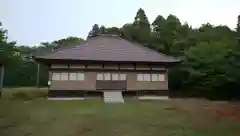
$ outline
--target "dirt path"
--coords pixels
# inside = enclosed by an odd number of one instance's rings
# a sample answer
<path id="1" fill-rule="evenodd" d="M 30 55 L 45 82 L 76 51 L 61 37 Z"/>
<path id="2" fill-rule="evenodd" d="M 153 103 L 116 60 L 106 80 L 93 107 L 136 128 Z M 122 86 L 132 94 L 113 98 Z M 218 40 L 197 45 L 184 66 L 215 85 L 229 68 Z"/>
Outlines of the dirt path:
<path id="1" fill-rule="evenodd" d="M 173 100 L 174 105 L 186 111 L 193 112 L 199 114 L 206 114 L 211 116 L 217 119 L 224 118 L 229 118 L 236 121 L 240 122 L 240 103 L 238 102 L 232 103 L 234 102 L 214 102 L 205 100 L 195 99 L 177 99 Z"/>

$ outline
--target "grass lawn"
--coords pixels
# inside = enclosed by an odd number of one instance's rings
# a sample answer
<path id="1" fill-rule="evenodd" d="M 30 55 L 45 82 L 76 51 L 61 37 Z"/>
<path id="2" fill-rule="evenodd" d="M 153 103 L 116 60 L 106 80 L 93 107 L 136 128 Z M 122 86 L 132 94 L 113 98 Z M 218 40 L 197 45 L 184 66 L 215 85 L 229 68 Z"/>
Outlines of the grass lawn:
<path id="1" fill-rule="evenodd" d="M 105 104 L 101 101 L 96 100 L 80 101 L 51 101 L 39 99 L 28 101 L 13 101 L 2 99 L 0 102 L 0 136 L 158 136 L 156 135 L 163 136 L 236 136 L 240 135 L 240 121 L 235 118 L 231 118 L 232 116 L 223 115 L 217 113 L 224 113 L 218 109 L 230 107 L 233 104 L 225 103 L 215 103 L 203 100 L 186 100 L 154 101 L 129 101 L 123 104 Z"/>

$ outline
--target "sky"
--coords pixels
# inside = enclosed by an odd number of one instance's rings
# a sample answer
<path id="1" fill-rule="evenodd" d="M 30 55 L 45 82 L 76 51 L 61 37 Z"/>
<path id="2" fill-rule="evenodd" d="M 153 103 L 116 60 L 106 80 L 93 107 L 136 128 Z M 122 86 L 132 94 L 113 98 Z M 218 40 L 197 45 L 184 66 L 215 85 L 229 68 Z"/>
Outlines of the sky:
<path id="1" fill-rule="evenodd" d="M 2 22 L 4 28 L 8 30 L 8 36 L 10 41 L 17 41 L 17 45 L 24 45 L 33 46 L 38 45 L 42 42 L 49 42 L 70 36 L 75 36 L 85 38 L 95 23 L 109 27 L 113 26 L 120 27 L 127 23 L 132 23 L 136 13 L 139 8 L 143 8 L 150 22 L 152 22 L 158 14 L 166 17 L 170 14 L 176 15 L 182 23 L 186 22 L 193 27 L 198 27 L 202 24 L 208 22 L 214 25 L 226 25 L 233 29 L 235 29 L 237 21 L 237 17 L 240 13 L 240 7 L 239 9 L 240 1 L 238 0 L 0 0 L 0 22 Z"/>

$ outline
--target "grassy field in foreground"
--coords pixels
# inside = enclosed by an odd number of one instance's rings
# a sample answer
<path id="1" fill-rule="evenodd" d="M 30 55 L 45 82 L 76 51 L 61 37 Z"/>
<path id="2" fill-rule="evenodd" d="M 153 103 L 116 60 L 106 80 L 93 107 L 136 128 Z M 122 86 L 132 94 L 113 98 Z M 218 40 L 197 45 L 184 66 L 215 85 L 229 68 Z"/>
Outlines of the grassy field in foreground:
<path id="1" fill-rule="evenodd" d="M 212 109 L 218 106 L 222 107 L 221 105 L 207 101 L 199 100 L 182 100 L 160 101 L 133 101 L 122 104 L 105 104 L 101 101 L 94 100 L 86 101 L 50 101 L 38 99 L 40 100 L 24 101 L 18 101 L 0 100 L 0 136 L 236 136 L 240 135 L 240 123 L 236 120 L 228 118 L 220 118 L 216 116 Z M 224 105 L 228 105 L 225 102 Z"/>

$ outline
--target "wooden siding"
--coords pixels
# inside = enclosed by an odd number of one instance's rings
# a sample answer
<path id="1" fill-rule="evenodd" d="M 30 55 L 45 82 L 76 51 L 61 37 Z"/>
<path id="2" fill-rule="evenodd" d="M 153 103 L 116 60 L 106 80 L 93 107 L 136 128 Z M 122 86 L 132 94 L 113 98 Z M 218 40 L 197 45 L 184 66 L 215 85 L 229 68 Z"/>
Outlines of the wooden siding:
<path id="1" fill-rule="evenodd" d="M 125 73 L 127 74 L 127 90 L 136 90 L 137 89 L 135 85 L 136 79 L 137 81 L 136 73 L 134 72 L 129 72 Z"/>
<path id="2" fill-rule="evenodd" d="M 96 81 L 96 89 L 103 90 L 101 89 L 106 90 L 125 90 L 126 88 L 126 81 Z"/>
<path id="3" fill-rule="evenodd" d="M 120 64 L 119 69 L 122 70 L 134 70 L 135 68 L 134 64 Z"/>
<path id="4" fill-rule="evenodd" d="M 121 64 L 123 65 L 114 64 L 116 65 L 109 65 L 109 64 L 102 66 L 104 65 L 98 64 L 91 64 L 86 66 L 88 68 L 81 70 L 85 72 L 85 80 L 83 81 L 52 81 L 51 84 L 50 89 L 53 90 L 87 90 L 91 91 L 99 89 L 122 89 L 130 91 L 147 90 L 168 90 L 168 81 L 167 72 L 166 68 L 159 66 L 141 65 L 136 65 L 137 70 L 134 70 L 134 65 L 128 64 L 130 65 Z M 110 84 L 105 81 L 99 82 L 96 83 L 96 73 L 100 71 L 105 71 L 107 72 L 108 70 L 115 73 L 124 73 L 128 76 L 126 77 L 126 81 L 119 83 L 111 81 L 112 83 Z M 164 72 L 165 76 L 165 81 L 137 81 L 137 74 L 141 72 L 142 73 L 160 73 Z M 58 68 L 60 67 L 51 70 L 55 70 L 59 72 L 63 71 L 77 71 L 82 72 L 80 71 L 81 69 L 79 64 L 79 68 L 72 68 L 74 67 L 67 69 Z M 150 71 L 152 70 L 149 70 L 154 68 L 159 69 L 159 71 Z M 51 80 L 51 73 L 49 73 L 49 77 Z M 118 66 L 120 66 L 120 70 L 117 70 Z M 91 68 L 92 69 L 91 71 L 87 70 Z M 65 65 L 61 65 L 64 66 L 65 68 Z M 131 69 L 133 70 L 128 70 Z"/>
<path id="5" fill-rule="evenodd" d="M 87 67 L 89 69 L 102 69 L 103 67 L 103 65 L 101 64 L 88 64 Z"/>
<path id="6" fill-rule="evenodd" d="M 104 64 L 104 69 L 113 69 L 117 70 L 118 68 L 118 64 Z"/>
<path id="7" fill-rule="evenodd" d="M 166 70 L 166 68 L 160 65 L 151 65 L 151 70 Z"/>
<path id="8" fill-rule="evenodd" d="M 138 72 L 128 72 L 127 75 L 127 90 L 168 90 L 168 82 L 167 73 L 165 73 L 165 81 L 137 81 L 137 76 Z"/>
<path id="9" fill-rule="evenodd" d="M 84 64 L 73 64 L 69 65 L 70 70 L 71 68 L 73 69 L 80 68 L 78 69 L 83 69 L 87 66 Z"/>
<path id="10" fill-rule="evenodd" d="M 150 70 L 152 68 L 148 65 L 136 65 L 136 70 Z"/>
<path id="11" fill-rule="evenodd" d="M 114 64 L 109 63 L 105 64 L 81 64 L 77 63 L 79 64 L 66 64 L 58 65 L 54 64 L 49 68 L 52 70 L 60 70 L 58 71 L 65 70 L 76 70 L 93 71 L 108 71 L 106 70 L 113 71 L 147 71 L 165 71 L 168 69 L 162 65 L 138 64 L 137 65 L 133 64 L 118 64 L 112 63 Z"/>
<path id="12" fill-rule="evenodd" d="M 51 64 L 51 68 L 68 68 L 68 65 L 66 64 Z"/>
<path id="13" fill-rule="evenodd" d="M 71 80 L 63 81 L 54 81 L 54 79 L 51 83 L 50 89 L 53 90 L 96 90 L 96 72 L 85 72 L 85 80 L 83 81 L 69 81 Z"/>

